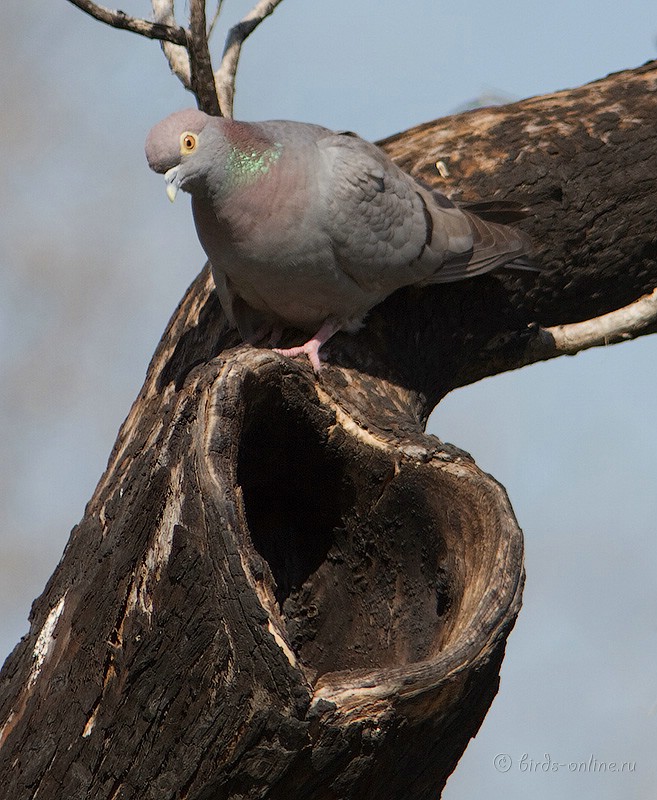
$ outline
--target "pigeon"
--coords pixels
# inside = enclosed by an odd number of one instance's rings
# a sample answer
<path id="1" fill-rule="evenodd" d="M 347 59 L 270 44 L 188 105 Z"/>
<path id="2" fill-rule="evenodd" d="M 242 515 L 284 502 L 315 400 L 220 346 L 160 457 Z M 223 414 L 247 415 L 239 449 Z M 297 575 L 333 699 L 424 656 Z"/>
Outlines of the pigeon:
<path id="1" fill-rule="evenodd" d="M 487 221 L 402 171 L 381 149 L 350 131 L 333 131 L 319 125 L 292 121 L 243 122 L 208 115 L 195 108 L 173 113 L 152 128 L 144 146 L 149 167 L 165 177 L 167 194 L 172 202 L 180 189 L 190 194 L 197 234 L 210 262 L 217 293 L 229 323 L 245 341 L 255 344 L 269 337 L 269 345 L 275 347 L 283 329 L 295 328 L 311 336 L 302 346 L 275 350 L 288 358 L 306 354 L 316 373 L 321 369 L 319 350 L 337 331 L 356 332 L 372 308 L 401 287 L 457 281 L 508 265 L 525 266 L 532 247 L 528 235 L 508 225 Z"/>

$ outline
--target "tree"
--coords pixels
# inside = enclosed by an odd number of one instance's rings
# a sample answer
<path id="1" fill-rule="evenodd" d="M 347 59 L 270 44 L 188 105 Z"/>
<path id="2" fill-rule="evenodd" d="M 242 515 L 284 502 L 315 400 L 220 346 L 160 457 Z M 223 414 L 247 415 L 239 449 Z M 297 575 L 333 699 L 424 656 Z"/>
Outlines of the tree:
<path id="1" fill-rule="evenodd" d="M 434 404 L 451 389 L 484 376 L 590 345 L 653 331 L 654 242 L 648 225 L 654 145 L 641 121 L 650 119 L 655 68 L 650 65 L 579 90 L 430 124 L 383 143 L 404 167 L 462 198 L 521 195 L 537 214 L 527 224 L 550 271 L 538 278 L 511 275 L 440 289 L 401 291 L 376 310 L 361 335 L 335 340 L 330 364 L 317 382 L 304 366 L 241 346 L 225 329 L 207 272 L 202 274 L 181 303 L 154 357 L 147 381 L 117 441 L 110 463 L 56 574 L 34 609 L 32 633 L 15 652 L 3 671 L 4 761 L 13 795 L 111 796 L 261 796 L 265 786 L 269 797 L 434 796 L 478 726 L 494 694 L 504 643 L 519 608 L 522 579 L 522 541 L 503 490 L 464 455 L 422 434 L 423 423 Z M 445 153 L 442 175 L 426 153 Z"/>

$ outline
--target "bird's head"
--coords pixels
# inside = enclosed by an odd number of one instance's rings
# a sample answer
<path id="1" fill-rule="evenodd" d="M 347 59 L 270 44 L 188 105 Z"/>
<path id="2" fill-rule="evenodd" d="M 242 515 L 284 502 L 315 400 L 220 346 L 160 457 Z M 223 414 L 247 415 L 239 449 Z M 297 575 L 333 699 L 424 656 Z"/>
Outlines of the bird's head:
<path id="1" fill-rule="evenodd" d="M 145 148 L 147 160 L 152 170 L 165 175 L 169 199 L 173 201 L 179 189 L 220 203 L 233 191 L 255 183 L 266 177 L 281 156 L 282 146 L 268 135 L 261 124 L 241 122 L 210 116 L 198 110 L 191 109 L 174 113 L 154 126 L 148 135 Z"/>
<path id="2" fill-rule="evenodd" d="M 190 191 L 202 180 L 207 171 L 206 162 L 209 152 L 207 139 L 213 138 L 213 126 L 208 124 L 213 118 L 195 108 L 173 113 L 153 127 L 147 137 L 145 147 L 146 158 L 151 169 L 165 176 L 168 197 L 173 202 L 179 189 Z"/>

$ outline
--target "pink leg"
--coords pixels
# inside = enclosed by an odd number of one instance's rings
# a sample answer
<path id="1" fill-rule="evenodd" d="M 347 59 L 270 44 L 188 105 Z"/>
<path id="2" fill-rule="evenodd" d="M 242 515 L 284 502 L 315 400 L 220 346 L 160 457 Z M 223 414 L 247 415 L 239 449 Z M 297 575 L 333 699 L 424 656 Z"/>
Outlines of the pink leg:
<path id="1" fill-rule="evenodd" d="M 340 328 L 340 324 L 333 320 L 326 320 L 316 334 L 303 345 L 287 349 L 274 349 L 274 352 L 291 358 L 300 355 L 307 355 L 315 372 L 319 373 L 321 369 L 321 365 L 319 357 L 319 350 Z"/>

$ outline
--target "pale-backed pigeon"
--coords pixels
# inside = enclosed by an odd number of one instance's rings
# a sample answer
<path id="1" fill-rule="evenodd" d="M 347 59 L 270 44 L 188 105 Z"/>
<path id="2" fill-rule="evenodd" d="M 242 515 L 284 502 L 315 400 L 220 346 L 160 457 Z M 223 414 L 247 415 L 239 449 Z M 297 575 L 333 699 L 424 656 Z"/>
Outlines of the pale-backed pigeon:
<path id="1" fill-rule="evenodd" d="M 515 228 L 484 220 L 422 184 L 398 168 L 379 148 L 350 132 L 335 132 L 317 125 L 286 121 L 247 123 L 209 116 L 197 109 L 175 112 L 152 128 L 145 143 L 149 167 L 165 175 L 168 197 L 173 201 L 179 188 L 190 193 L 198 237 L 209 259 L 220 301 L 229 321 L 245 340 L 255 342 L 269 334 L 273 345 L 282 328 L 292 327 L 313 335 L 303 346 L 277 351 L 288 356 L 307 354 L 316 372 L 320 367 L 318 349 L 338 330 L 357 331 L 369 310 L 402 286 L 458 281 L 516 261 L 520 264 L 531 248 L 528 236 Z"/>

